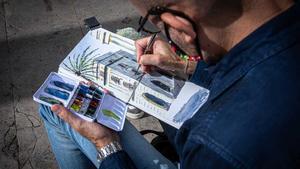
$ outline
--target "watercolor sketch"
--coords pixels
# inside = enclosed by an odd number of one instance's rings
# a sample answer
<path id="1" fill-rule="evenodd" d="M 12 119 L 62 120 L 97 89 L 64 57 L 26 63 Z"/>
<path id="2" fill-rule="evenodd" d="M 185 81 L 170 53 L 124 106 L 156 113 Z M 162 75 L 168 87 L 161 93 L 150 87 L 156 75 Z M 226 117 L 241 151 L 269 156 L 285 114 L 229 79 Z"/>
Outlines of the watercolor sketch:
<path id="1" fill-rule="evenodd" d="M 175 99 L 176 99 L 181 90 L 185 83 L 185 81 L 172 76 L 166 74 L 162 72 L 154 72 L 150 74 L 145 74 L 144 78 L 142 79 L 141 83 L 150 88 L 160 93 L 165 95 L 170 98 Z"/>
<path id="2" fill-rule="evenodd" d="M 201 96 L 194 95 L 200 87 L 196 85 L 189 85 L 190 83 L 162 71 L 158 71 L 144 74 L 142 70 L 138 70 L 139 66 L 136 59 L 134 41 L 122 37 L 104 29 L 100 28 L 99 29 L 90 31 L 76 46 L 60 65 L 59 73 L 75 78 L 75 80 L 86 80 L 93 81 L 101 87 L 106 88 L 116 97 L 120 99 L 124 102 L 128 101 L 128 96 L 131 97 L 130 103 L 144 111 L 156 117 L 160 117 L 160 114 L 171 113 L 171 116 L 158 118 L 164 121 L 171 122 L 173 126 L 178 127 L 180 123 L 190 116 L 188 113 L 186 118 L 184 115 L 190 110 L 198 109 L 200 106 L 188 107 L 194 105 L 194 99 Z M 110 107 L 106 110 L 112 111 L 101 111 L 101 117 L 105 119 L 109 118 L 108 116 L 113 116 L 111 112 L 118 113 Z M 72 87 L 57 83 L 53 83 L 52 86 L 59 87 L 64 91 L 69 91 Z M 190 99 L 192 103 L 188 103 L 178 102 L 181 98 L 186 96 L 186 100 Z M 115 124 L 117 120 L 111 118 L 111 123 Z M 138 98 L 142 99 L 142 102 L 139 102 Z M 178 113 L 179 110 L 185 113 Z M 96 118 L 104 123 L 100 118 Z M 136 87 L 137 89 L 138 93 L 135 92 Z M 78 109 L 76 105 L 74 109 Z M 88 114 L 92 114 L 91 110 Z M 121 118 L 121 122 L 123 122 L 123 118 Z M 185 86 L 192 86 L 188 88 Z M 178 103 L 173 105 L 174 102 Z M 116 129 L 121 129 L 117 127 Z"/>
<path id="3" fill-rule="evenodd" d="M 96 66 L 94 67 L 99 67 L 99 65 L 108 66 L 112 67 L 112 69 L 116 69 L 121 73 L 125 73 L 126 75 L 130 75 L 130 76 L 136 73 L 137 69 L 137 65 L 135 56 L 125 51 L 121 50 L 118 51 L 114 53 L 112 53 L 110 52 L 98 57 L 94 61 Z M 143 72 L 139 72 L 140 74 Z"/>
<path id="4" fill-rule="evenodd" d="M 67 57 L 67 62 L 64 62 L 63 65 L 66 70 L 72 72 L 78 76 L 80 76 L 87 80 L 95 80 L 96 78 L 93 67 L 93 60 L 101 54 L 95 52 L 99 49 L 98 48 L 94 49 L 90 49 L 90 46 L 88 46 L 80 53 L 74 53 L 74 54 Z"/>
<path id="5" fill-rule="evenodd" d="M 136 61 L 136 57 L 134 55 L 122 50 L 120 50 L 114 53 L 105 54 L 94 59 L 94 66 L 96 74 L 97 79 L 104 76 L 104 84 L 108 83 L 107 82 L 105 69 L 100 67 L 108 67 L 117 72 L 130 78 L 138 81 L 143 74 L 142 70 L 138 70 L 138 65 Z M 145 74 L 141 81 L 142 84 L 170 98 L 175 99 L 178 95 L 185 83 L 185 81 L 169 75 L 163 72 L 155 72 L 151 74 Z M 116 84 L 120 85 L 121 81 L 121 78 L 116 76 L 110 76 L 110 80 Z M 123 87 L 130 89 L 133 89 L 134 85 L 132 84 L 124 83 Z"/>
<path id="6" fill-rule="evenodd" d="M 151 74 L 146 74 L 144 75 L 142 80 L 141 81 L 142 84 L 154 90 L 171 98 L 176 98 L 184 85 L 185 81 L 169 75 L 163 72 L 154 72 L 150 75 Z M 138 78 L 144 73 L 140 70 L 138 70 L 138 64 L 137 64 L 135 56 L 125 51 L 121 50 L 112 55 L 120 56 L 123 59 L 120 59 L 109 65 L 112 69 L 117 71 L 124 75 L 125 75 L 132 78 L 136 80 L 140 79 Z"/>
<path id="7" fill-rule="evenodd" d="M 132 78 L 136 80 L 137 79 L 144 73 L 140 70 L 137 70 L 138 66 L 139 65 L 135 62 L 127 58 L 123 58 L 110 65 L 108 66 L 112 69 L 118 72 L 119 72 L 124 75 Z"/>
<path id="8" fill-rule="evenodd" d="M 108 67 L 121 74 L 129 77 L 136 80 L 143 75 L 142 71 L 138 69 L 138 64 L 135 55 L 126 51 L 122 49 L 122 47 L 128 49 L 132 44 L 120 37 L 110 33 L 104 32 L 102 36 L 103 36 L 102 43 L 107 45 L 108 44 L 113 43 L 121 48 L 117 51 L 113 52 L 113 50 L 108 51 L 104 53 L 96 48 L 95 45 L 86 47 L 82 46 L 82 50 L 76 50 L 79 52 L 74 52 L 65 59 L 62 65 L 64 69 L 73 73 L 78 76 L 80 76 L 87 80 L 96 81 L 102 81 L 104 86 L 107 84 L 108 78 L 118 84 L 122 85 L 120 80 L 118 80 L 118 77 L 107 77 L 107 73 L 106 71 Z M 156 72 L 151 75 L 147 74 L 142 77 L 141 83 L 145 86 L 150 88 L 172 99 L 176 99 L 183 86 L 185 82 L 182 80 L 172 76 L 170 76 L 162 72 Z M 126 83 L 122 86 L 131 90 L 134 88 L 134 84 Z"/>

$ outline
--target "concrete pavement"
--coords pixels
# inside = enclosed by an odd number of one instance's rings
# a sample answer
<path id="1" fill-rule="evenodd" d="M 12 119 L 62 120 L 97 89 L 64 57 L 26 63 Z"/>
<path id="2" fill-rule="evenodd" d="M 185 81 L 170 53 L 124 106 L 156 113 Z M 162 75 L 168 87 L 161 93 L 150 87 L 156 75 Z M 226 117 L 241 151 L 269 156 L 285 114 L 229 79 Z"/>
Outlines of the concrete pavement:
<path id="1" fill-rule="evenodd" d="M 96 16 L 104 28 L 114 31 L 118 28 L 131 26 L 136 27 L 137 23 L 138 15 L 132 6 L 125 0 L 88 0 L 84 1 L 78 0 L 0 0 L 1 4 L 0 9 L 0 87 L 0 145 L 1 149 L 0 156 L 0 168 L 7 169 L 18 169 L 58 168 L 50 148 L 46 133 L 37 111 L 38 105 L 32 99 L 32 95 L 45 79 L 51 71 L 57 71 L 58 65 L 62 60 L 79 41 L 86 32 L 83 22 L 86 17 Z M 151 129 L 162 130 L 154 118 L 148 116 L 140 120 L 132 121 L 138 129 Z"/>

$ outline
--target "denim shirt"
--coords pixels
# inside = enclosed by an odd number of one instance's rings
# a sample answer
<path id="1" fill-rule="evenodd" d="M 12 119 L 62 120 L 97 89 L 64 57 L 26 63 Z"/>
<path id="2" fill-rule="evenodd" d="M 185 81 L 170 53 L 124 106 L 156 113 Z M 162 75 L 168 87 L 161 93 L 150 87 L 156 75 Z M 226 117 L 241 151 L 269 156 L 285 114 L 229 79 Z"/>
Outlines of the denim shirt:
<path id="1" fill-rule="evenodd" d="M 170 136 L 179 156 L 182 169 L 209 168 L 241 168 L 245 169 L 268 168 L 300 168 L 300 48 L 300 6 L 299 3 L 267 22 L 244 39 L 226 54 L 218 64 L 211 66 L 207 65 L 203 62 L 199 62 L 195 72 L 191 79 L 192 82 L 209 89 L 211 93 L 208 100 L 201 109 L 178 130 L 174 135 Z M 119 152 L 109 157 L 101 163 L 100 168 L 135 168 L 125 152 Z"/>

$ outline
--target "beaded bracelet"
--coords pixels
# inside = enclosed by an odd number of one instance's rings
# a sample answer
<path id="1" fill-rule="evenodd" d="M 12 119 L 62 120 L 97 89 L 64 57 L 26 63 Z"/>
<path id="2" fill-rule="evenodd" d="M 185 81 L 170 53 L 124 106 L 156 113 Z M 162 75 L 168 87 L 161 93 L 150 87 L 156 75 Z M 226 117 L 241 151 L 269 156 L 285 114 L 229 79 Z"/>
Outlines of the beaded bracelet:
<path id="1" fill-rule="evenodd" d="M 177 49 L 176 46 L 172 45 L 171 46 L 172 51 L 176 53 L 182 60 L 187 61 L 187 60 L 190 61 L 197 61 L 202 60 L 202 56 L 200 55 L 193 55 L 193 56 L 185 54 L 185 53 L 180 50 Z"/>

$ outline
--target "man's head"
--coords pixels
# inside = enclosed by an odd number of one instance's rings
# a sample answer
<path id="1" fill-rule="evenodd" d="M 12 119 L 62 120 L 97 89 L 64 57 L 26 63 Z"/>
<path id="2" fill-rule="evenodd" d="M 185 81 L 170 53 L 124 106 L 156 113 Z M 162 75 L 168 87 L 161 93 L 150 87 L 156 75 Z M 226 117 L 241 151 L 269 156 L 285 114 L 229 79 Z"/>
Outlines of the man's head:
<path id="1" fill-rule="evenodd" d="M 191 21 L 176 15 L 173 13 L 166 12 L 158 16 L 150 16 L 149 19 L 158 27 L 163 30 L 162 23 L 166 23 L 170 27 L 169 31 L 172 39 L 186 52 L 191 55 L 196 55 L 195 39 L 198 37 L 202 55 L 206 61 L 212 63 L 216 62 L 228 51 L 235 45 L 271 17 L 285 9 L 292 3 L 292 0 L 268 0 L 264 1 L 242 0 L 130 0 L 135 5 L 143 17 L 153 7 L 160 6 L 184 13 L 187 16 L 191 19 Z M 192 27 L 194 23 L 196 27 Z"/>
<path id="2" fill-rule="evenodd" d="M 134 6 L 136 6 L 142 16 L 145 16 L 150 9 L 156 6 L 166 7 L 173 10 L 181 12 L 191 19 L 191 21 L 185 18 L 179 16 L 173 13 L 166 12 L 159 16 L 150 16 L 149 19 L 158 27 L 162 30 L 164 30 L 163 23 L 165 23 L 169 26 L 169 30 L 171 38 L 186 52 L 191 55 L 197 55 L 197 50 L 196 43 L 201 44 L 202 45 L 197 47 L 202 49 L 202 54 L 206 58 L 207 53 L 213 53 L 207 51 L 206 46 L 205 48 L 208 39 L 206 35 L 204 35 L 203 29 L 200 23 L 207 23 L 207 25 L 213 24 L 215 23 L 208 19 L 211 18 L 218 12 L 217 8 L 221 8 L 220 0 L 191 0 L 187 1 L 179 0 L 149 0 L 151 1 L 143 0 L 131 0 Z M 222 2 L 227 1 L 226 4 L 234 3 L 229 1 L 240 1 L 238 0 L 222 0 Z M 220 48 L 221 49 L 213 49 L 218 52 L 222 52 L 225 50 Z M 197 35 L 199 39 L 200 37 L 199 42 L 195 42 Z M 215 45 L 208 44 L 208 46 L 213 46 Z M 230 4 L 226 8 L 231 7 Z M 216 23 L 221 24 L 220 21 Z M 231 12 L 232 10 L 227 9 Z M 225 8 L 222 10 L 225 11 Z M 192 25 L 195 24 L 195 27 Z"/>

